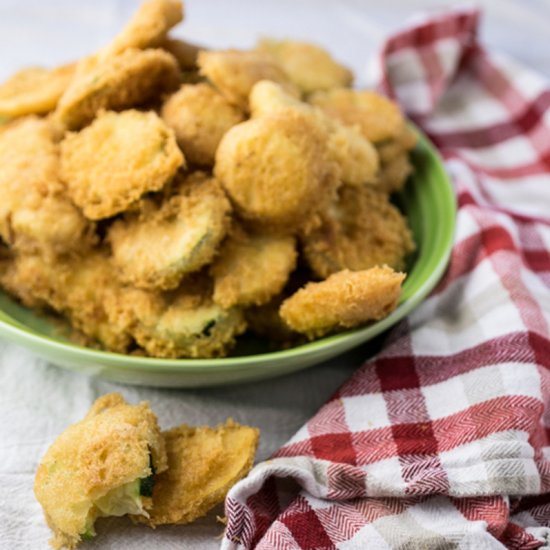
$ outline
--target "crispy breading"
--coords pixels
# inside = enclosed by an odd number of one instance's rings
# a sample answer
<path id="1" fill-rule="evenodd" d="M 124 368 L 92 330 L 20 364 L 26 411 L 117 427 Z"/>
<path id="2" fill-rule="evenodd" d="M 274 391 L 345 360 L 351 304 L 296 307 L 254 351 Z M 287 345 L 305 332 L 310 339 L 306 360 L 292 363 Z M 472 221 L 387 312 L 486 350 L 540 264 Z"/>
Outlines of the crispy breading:
<path id="1" fill-rule="evenodd" d="M 382 163 L 388 163 L 397 157 L 412 150 L 416 146 L 418 139 L 416 134 L 412 128 L 406 125 L 405 125 L 402 132 L 397 136 L 395 138 L 378 143 L 376 147 Z"/>
<path id="2" fill-rule="evenodd" d="M 257 45 L 257 50 L 271 54 L 279 62 L 290 79 L 303 93 L 308 94 L 320 90 L 327 90 L 333 88 L 349 86 L 353 80 L 353 75 L 350 70 L 334 60 L 326 50 L 314 44 L 299 41 L 287 40 L 261 39 Z"/>
<path id="3" fill-rule="evenodd" d="M 78 130 L 89 124 L 101 109 L 121 110 L 142 105 L 164 94 L 176 90 L 181 83 L 178 63 L 172 55 L 161 49 L 128 49 L 119 54 L 103 59 L 96 57 L 84 59 L 79 63 L 75 77 L 59 101 L 53 118 L 60 134 L 65 130 Z"/>
<path id="4" fill-rule="evenodd" d="M 0 117 L 13 118 L 31 114 L 45 114 L 55 109 L 58 101 L 70 83 L 75 71 L 76 64 L 68 64 L 52 69 L 47 69 L 36 67 L 24 69 L 17 72 L 0 86 Z"/>
<path id="5" fill-rule="evenodd" d="M 330 200 L 339 183 L 337 166 L 329 157 L 325 133 L 306 115 L 297 111 L 280 111 L 271 115 L 249 120 L 233 127 L 223 137 L 216 154 L 215 173 L 228 193 L 238 212 L 242 217 L 264 227 L 271 227 L 289 233 L 308 222 L 309 217 Z"/>
<path id="6" fill-rule="evenodd" d="M 220 185 L 217 181 L 204 175 L 204 178 L 190 177 L 178 188 L 174 194 L 159 205 L 150 199 L 139 214 L 130 214 L 123 219 L 116 221 L 109 230 L 108 237 L 112 247 L 114 264 L 118 267 L 122 280 L 141 288 L 151 288 L 168 289 L 176 287 L 186 273 L 196 271 L 211 261 L 228 229 L 231 206 Z"/>
<path id="7" fill-rule="evenodd" d="M 340 189 L 338 199 L 324 215 L 322 224 L 317 228 L 302 236 L 302 241 L 304 256 L 311 268 L 318 277 L 323 278 L 343 269 L 362 270 L 378 265 L 387 264 L 396 269 L 404 269 L 406 256 L 416 248 L 406 220 L 396 207 L 392 205 L 387 195 L 366 186 L 360 187 L 345 186 Z"/>
<path id="8" fill-rule="evenodd" d="M 136 519 L 153 527 L 165 524 L 185 524 L 205 515 L 212 508 L 223 501 L 230 488 L 238 481 L 247 475 L 253 464 L 259 438 L 259 429 L 237 424 L 231 418 L 215 428 L 205 427 L 192 427 L 184 425 L 163 432 L 168 458 L 168 469 L 156 478 L 153 493 L 153 507 L 148 518 L 138 515 Z"/>
<path id="9" fill-rule="evenodd" d="M 355 327 L 364 323 L 384 318 L 397 306 L 405 274 L 396 272 L 386 266 L 377 266 L 364 271 L 355 271 L 343 270 L 332 275 L 324 281 L 317 283 L 309 283 L 282 303 L 279 313 L 283 319 L 293 330 L 305 334 L 311 339 L 319 337 L 329 332 Z"/>
<path id="10" fill-rule="evenodd" d="M 88 218 L 96 220 L 109 217 L 126 210 L 146 193 L 160 190 L 176 173 L 184 163 L 184 158 L 177 145 L 174 134 L 154 112 L 142 112 L 132 110 L 119 113 L 110 112 L 102 113 L 90 126 L 78 133 L 70 133 L 61 144 L 61 175 L 71 197 Z"/>
<path id="11" fill-rule="evenodd" d="M 28 117 L 11 123 L 0 135 L 0 191 L 2 198 L 0 205 L 0 237 L 15 250 L 53 255 L 74 251 L 84 252 L 95 241 L 94 224 L 90 223 L 65 195 L 65 189 L 59 178 L 58 147 L 52 140 L 47 120 L 34 117 Z"/>
<path id="12" fill-rule="evenodd" d="M 393 193 L 402 189 L 408 178 L 413 173 L 413 167 L 410 161 L 408 153 L 405 151 L 391 160 L 382 164 L 377 180 L 377 188 L 387 193 Z"/>
<path id="13" fill-rule="evenodd" d="M 397 105 L 392 101 L 383 96 L 372 91 L 364 90 L 356 90 L 344 88 L 337 88 L 324 92 L 316 92 L 308 100 L 314 105 L 320 108 L 330 116 L 349 126 L 357 126 L 368 140 L 375 143 L 394 138 L 403 133 L 404 119 Z"/>
<path id="14" fill-rule="evenodd" d="M 184 85 L 164 103 L 161 115 L 166 124 L 174 129 L 178 143 L 189 163 L 207 166 L 214 165 L 216 150 L 223 135 L 233 126 L 243 121 L 244 117 L 242 111 L 227 101 L 221 94 L 205 83 L 201 83 L 193 85 Z"/>
<path id="15" fill-rule="evenodd" d="M 259 306 L 248 307 L 245 311 L 245 317 L 250 331 L 260 337 L 268 340 L 270 344 L 276 343 L 276 347 L 289 347 L 297 342 L 299 337 L 303 337 L 294 331 L 284 322 L 279 313 L 280 306 L 287 297 L 280 294 L 268 302 Z"/>
<path id="16" fill-rule="evenodd" d="M 179 39 L 168 37 L 158 45 L 173 55 L 177 60 L 182 71 L 186 72 L 198 69 L 197 61 L 198 55 L 201 50 L 206 50 L 207 48 Z"/>
<path id="17" fill-rule="evenodd" d="M 260 305 L 266 303 L 275 295 L 281 292 L 296 264 L 297 255 L 295 239 L 291 236 L 282 236 L 266 234 L 251 234 L 235 229 L 224 243 L 216 260 L 209 270 L 214 278 L 214 301 L 223 307 Z"/>
<path id="18" fill-rule="evenodd" d="M 296 89 L 278 63 L 268 54 L 259 52 L 230 49 L 232 50 L 204 51 L 199 52 L 197 61 L 201 74 L 207 78 L 220 92 L 230 102 L 246 112 L 248 108 L 248 96 L 254 84 L 261 80 L 270 80 L 281 84 L 291 93 L 299 95 Z"/>
<path id="19" fill-rule="evenodd" d="M 52 444 L 41 461 L 36 474 L 34 492 L 44 511 L 47 522 L 55 535 L 50 542 L 54 548 L 74 548 L 85 537 L 93 536 L 95 518 L 106 515 L 122 515 L 124 506 L 111 510 L 106 509 L 106 503 L 115 491 L 137 481 L 136 487 L 139 491 L 139 480 L 149 477 L 154 471 L 160 475 L 167 469 L 167 459 L 164 441 L 155 416 L 146 401 L 136 405 L 130 405 L 118 394 L 108 394 L 98 399 L 84 419 L 68 427 Z M 139 492 L 134 506 L 127 511 L 146 515 L 151 502 L 149 498 L 138 502 Z"/>

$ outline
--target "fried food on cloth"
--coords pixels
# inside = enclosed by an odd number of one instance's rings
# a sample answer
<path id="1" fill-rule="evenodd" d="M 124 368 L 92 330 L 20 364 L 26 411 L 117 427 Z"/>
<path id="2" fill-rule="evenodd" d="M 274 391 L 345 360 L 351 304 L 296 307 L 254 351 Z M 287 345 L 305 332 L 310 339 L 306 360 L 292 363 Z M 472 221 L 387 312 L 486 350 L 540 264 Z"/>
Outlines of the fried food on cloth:
<path id="1" fill-rule="evenodd" d="M 168 289 L 176 287 L 186 273 L 196 271 L 211 261 L 227 231 L 229 225 L 231 206 L 219 183 L 205 174 L 197 173 L 187 178 L 176 191 L 158 206 L 153 199 L 145 200 L 140 213 L 132 213 L 114 223 L 109 230 L 108 236 L 113 252 L 113 261 L 120 271 L 123 280 L 140 288 L 151 288 Z"/>
<path id="2" fill-rule="evenodd" d="M 104 112 L 87 128 L 78 133 L 70 133 L 61 144 L 61 175 L 71 197 L 88 218 L 95 220 L 109 217 L 126 210 L 148 192 L 160 190 L 175 174 L 184 163 L 184 157 L 177 146 L 174 134 L 153 111 L 145 112 L 131 110 L 120 113 Z"/>
<path id="3" fill-rule="evenodd" d="M 167 459 L 164 441 L 155 416 L 146 401 L 136 405 L 129 405 L 120 394 L 106 394 L 96 401 L 84 419 L 68 427 L 54 442 L 43 457 L 36 474 L 34 489 L 36 497 L 43 508 L 47 523 L 54 533 L 51 543 L 54 548 L 75 548 L 78 543 L 95 537 L 94 523 L 98 517 L 132 514 L 147 517 L 152 504 L 150 489 L 153 474 L 161 474 L 167 469 Z"/>
<path id="4" fill-rule="evenodd" d="M 59 167 L 58 150 L 51 137 L 47 120 L 34 117 L 28 117 L 12 123 L 0 133 L 0 192 L 2 199 L 0 206 L 0 235 L 6 244 L 19 251 L 34 252 L 40 250 L 43 254 L 52 255 L 78 250 L 83 251 L 94 242 L 93 224 L 89 222 L 64 194 L 64 187 L 59 178 Z"/>
<path id="5" fill-rule="evenodd" d="M 229 102 L 246 111 L 248 107 L 248 96 L 255 83 L 261 80 L 270 80 L 281 84 L 294 95 L 298 95 L 297 91 L 282 68 L 271 55 L 255 51 L 233 50 L 207 51 L 199 52 L 197 61 L 201 74 L 211 82 Z"/>
<path id="6" fill-rule="evenodd" d="M 179 145 L 189 163 L 207 166 L 213 166 L 215 159 L 215 154 L 220 141 L 225 133 L 233 126 L 243 121 L 244 117 L 242 111 L 230 103 L 218 92 L 208 84 L 203 83 L 192 85 L 183 85 L 178 92 L 171 96 L 164 104 L 162 108 L 162 118 L 174 131 Z"/>
<path id="7" fill-rule="evenodd" d="M 69 64 L 52 69 L 34 67 L 21 70 L 16 73 L 6 81 L 0 85 L 0 117 L 13 118 L 33 114 L 46 114 L 55 109 L 60 98 L 69 85 L 74 75 L 75 64 Z"/>
<path id="8" fill-rule="evenodd" d="M 345 88 L 337 88 L 327 91 L 314 93 L 308 100 L 314 105 L 320 108 L 328 115 L 350 126 L 357 126 L 366 138 L 371 142 L 376 143 L 395 138 L 403 132 L 405 121 L 397 105 L 385 97 L 369 90 L 357 90 Z"/>
<path id="9" fill-rule="evenodd" d="M 362 271 L 353 271 L 345 270 L 338 272 L 321 282 L 308 284 L 282 303 L 279 314 L 291 329 L 306 335 L 312 339 L 333 331 L 351 328 L 372 321 L 384 318 L 397 306 L 405 274 L 396 272 L 387 266 L 378 266 Z"/>
<path id="10" fill-rule="evenodd" d="M 353 80 L 353 75 L 351 71 L 334 60 L 328 52 L 319 46 L 310 43 L 288 40 L 261 39 L 257 45 L 257 50 L 272 55 L 280 64 L 292 82 L 305 94 L 309 94 L 315 91 L 350 86 Z"/>
<path id="11" fill-rule="evenodd" d="M 386 264 L 396 269 L 404 269 L 406 256 L 414 250 L 414 241 L 406 220 L 397 208 L 390 203 L 388 195 L 366 186 L 360 187 L 345 186 L 340 189 L 338 200 L 325 212 L 321 225 L 301 236 L 304 255 L 310 267 L 318 277 L 325 278 L 333 273 L 346 269 L 357 271 L 367 269 L 377 265 Z"/>
<path id="12" fill-rule="evenodd" d="M 139 514 L 135 519 L 154 527 L 165 524 L 182 524 L 189 523 L 204 515 L 217 504 L 223 502 L 228 491 L 236 482 L 246 476 L 252 466 L 259 439 L 259 430 L 238 424 L 229 418 L 225 423 L 214 428 L 206 427 L 191 427 L 184 425 L 163 432 L 168 459 L 168 469 L 156 477 L 153 489 L 153 506 L 148 517 Z"/>
<path id="13" fill-rule="evenodd" d="M 142 50 L 138 49 L 128 49 L 118 55 L 104 59 L 94 57 L 82 60 L 79 64 L 76 75 L 58 103 L 54 116 L 54 120 L 61 134 L 65 130 L 78 130 L 89 124 L 101 109 L 120 110 L 143 105 L 162 94 L 175 91 L 180 83 L 180 74 L 177 61 L 172 55 L 161 49 Z"/>
<path id="14" fill-rule="evenodd" d="M 219 255 L 212 266 L 210 271 L 214 279 L 214 301 L 224 307 L 259 305 L 268 302 L 272 297 L 281 292 L 296 264 L 297 255 L 295 237 L 264 234 L 250 234 L 236 228 L 223 244 Z"/>
<path id="15" fill-rule="evenodd" d="M 275 228 L 288 233 L 309 222 L 309 217 L 330 200 L 339 183 L 337 168 L 329 157 L 325 133 L 306 114 L 288 110 L 249 120 L 233 127 L 225 134 L 217 150 L 215 172 L 228 194 L 238 214 L 258 226 Z"/>

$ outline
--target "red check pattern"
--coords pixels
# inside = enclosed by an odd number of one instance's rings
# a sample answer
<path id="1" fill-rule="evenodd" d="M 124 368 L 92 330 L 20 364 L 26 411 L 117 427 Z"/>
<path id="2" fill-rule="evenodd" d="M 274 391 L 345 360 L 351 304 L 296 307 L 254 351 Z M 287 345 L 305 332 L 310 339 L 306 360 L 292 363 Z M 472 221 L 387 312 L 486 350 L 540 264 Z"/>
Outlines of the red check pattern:
<path id="1" fill-rule="evenodd" d="M 464 9 L 426 20 L 388 39 L 381 54 L 382 86 L 437 144 L 455 184 L 459 207 L 457 233 L 448 272 L 433 293 L 407 320 L 392 331 L 383 353 L 366 363 L 296 435 L 268 461 L 258 465 L 247 478 L 233 488 L 226 501 L 227 524 L 223 549 L 300 549 L 533 548 L 549 547 L 550 531 L 550 88 L 542 79 L 511 61 L 485 52 L 476 39 L 480 13 Z"/>

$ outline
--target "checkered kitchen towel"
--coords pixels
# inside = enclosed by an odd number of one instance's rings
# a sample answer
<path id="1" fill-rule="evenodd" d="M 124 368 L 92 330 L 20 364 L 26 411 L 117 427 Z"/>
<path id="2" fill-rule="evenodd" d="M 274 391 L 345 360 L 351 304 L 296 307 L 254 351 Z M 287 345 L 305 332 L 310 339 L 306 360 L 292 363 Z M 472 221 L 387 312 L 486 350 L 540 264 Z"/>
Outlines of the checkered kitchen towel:
<path id="1" fill-rule="evenodd" d="M 437 289 L 408 319 L 394 330 L 382 354 L 365 364 L 299 432 L 268 461 L 257 466 L 246 479 L 233 488 L 226 501 L 228 523 L 222 548 L 299 549 L 550 548 L 550 88 L 536 75 L 506 59 L 487 53 L 476 41 L 479 12 L 463 9 L 432 18 L 389 38 L 381 55 L 384 91 L 399 100 L 404 109 L 436 143 L 454 180 L 459 206 L 457 235 L 449 270 Z"/>

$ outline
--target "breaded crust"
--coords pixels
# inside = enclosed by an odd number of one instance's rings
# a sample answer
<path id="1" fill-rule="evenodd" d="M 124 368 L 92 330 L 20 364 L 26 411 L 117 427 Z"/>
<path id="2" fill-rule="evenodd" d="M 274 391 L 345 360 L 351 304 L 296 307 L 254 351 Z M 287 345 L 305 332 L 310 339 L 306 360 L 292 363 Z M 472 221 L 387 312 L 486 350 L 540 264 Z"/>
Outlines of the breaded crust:
<path id="1" fill-rule="evenodd" d="M 186 72 L 198 69 L 197 60 L 199 52 L 208 48 L 206 48 L 180 39 L 177 39 L 169 36 L 161 42 L 159 46 L 174 56 L 177 60 L 182 71 Z"/>
<path id="2" fill-rule="evenodd" d="M 180 75 L 178 63 L 172 55 L 161 49 L 142 50 L 138 49 L 128 49 L 118 55 L 101 59 L 97 57 L 85 59 L 79 63 L 75 77 L 59 101 L 53 118 L 60 134 L 65 130 L 78 130 L 89 124 L 101 109 L 121 110 L 142 105 L 164 93 L 168 93 L 177 89 L 180 83 Z"/>
<path id="3" fill-rule="evenodd" d="M 402 133 L 404 126 L 404 118 L 396 104 L 383 96 L 374 92 L 366 90 L 356 90 L 344 88 L 337 88 L 324 92 L 316 92 L 308 99 L 311 103 L 321 109 L 330 116 L 349 126 L 357 125 L 365 137 L 370 141 L 375 143 L 394 138 Z"/>
<path id="4" fill-rule="evenodd" d="M 148 518 L 139 515 L 136 519 L 153 527 L 165 524 L 186 524 L 204 515 L 212 508 L 223 501 L 228 491 L 236 482 L 245 477 L 252 467 L 259 438 L 259 430 L 238 424 L 229 418 L 225 423 L 214 428 L 182 426 L 163 432 L 168 458 L 168 470 L 157 477 L 153 491 L 153 507 Z"/>
<path id="5" fill-rule="evenodd" d="M 208 178 L 205 174 L 204 178 L 190 177 L 177 189 L 175 194 L 163 201 L 159 206 L 150 199 L 139 214 L 131 214 L 113 224 L 109 230 L 108 237 L 112 248 L 114 264 L 118 267 L 121 279 L 140 288 L 165 289 L 175 288 L 186 273 L 190 273 L 199 269 L 211 261 L 228 229 L 231 206 L 220 185 L 214 178 Z"/>
<path id="6" fill-rule="evenodd" d="M 50 70 L 36 67 L 20 70 L 6 81 L 0 85 L 0 117 L 12 118 L 32 114 L 45 114 L 55 109 L 57 103 L 73 78 L 76 64 L 69 64 Z"/>
<path id="7" fill-rule="evenodd" d="M 284 71 L 271 55 L 259 52 L 239 50 L 222 50 L 218 51 L 203 51 L 199 52 L 197 61 L 201 74 L 211 82 L 229 102 L 246 111 L 248 110 L 248 96 L 254 84 L 261 80 L 269 80 L 279 83 L 295 95 L 299 95 L 293 84 L 292 84 Z"/>
<path id="8" fill-rule="evenodd" d="M 309 94 L 315 91 L 348 86 L 353 82 L 353 75 L 350 70 L 334 60 L 328 52 L 319 46 L 309 43 L 290 40 L 263 39 L 258 42 L 257 49 L 262 52 L 269 53 L 279 62 L 290 79 L 304 94 Z"/>
<path id="9" fill-rule="evenodd" d="M 308 222 L 308 218 L 331 199 L 339 182 L 337 167 L 328 154 L 326 135 L 308 115 L 292 110 L 286 110 L 244 122 L 231 128 L 222 139 L 216 155 L 215 172 L 240 215 L 261 227 L 271 227 L 289 233 Z"/>
<path id="10" fill-rule="evenodd" d="M 301 237 L 305 259 L 318 277 L 325 278 L 334 273 L 348 268 L 355 271 L 367 269 L 377 265 L 387 264 L 396 269 L 404 269 L 406 256 L 415 249 L 414 241 L 406 220 L 396 207 L 392 205 L 387 195 L 366 186 L 361 187 L 343 186 L 339 192 L 339 198 L 324 215 L 321 225 Z"/>
<path id="11" fill-rule="evenodd" d="M 150 459 L 157 473 L 165 471 L 167 467 L 167 459 L 164 442 L 155 417 L 147 402 L 129 406 L 119 394 L 109 394 L 98 399 L 84 419 L 68 427 L 52 444 L 41 461 L 36 474 L 34 492 L 44 511 L 48 524 L 55 533 L 51 543 L 54 548 L 73 548 L 82 540 L 82 536 L 92 525 L 98 513 L 93 503 L 111 490 L 140 478 L 145 478 L 151 474 Z"/>
<path id="12" fill-rule="evenodd" d="M 154 112 L 140 112 L 132 110 L 119 113 L 107 112 L 102 114 L 87 128 L 78 133 L 69 134 L 61 145 L 61 174 L 71 197 L 88 218 L 95 220 L 110 217 L 127 209 L 145 193 L 159 190 L 170 181 L 185 160 L 177 145 L 174 134 Z"/>
<path id="13" fill-rule="evenodd" d="M 266 303 L 275 295 L 281 292 L 296 264 L 297 255 L 295 239 L 291 236 L 281 236 L 265 234 L 248 234 L 242 231 L 234 231 L 223 244 L 219 255 L 210 270 L 214 280 L 214 301 L 223 307 L 260 305 Z"/>
<path id="14" fill-rule="evenodd" d="M 367 322 L 384 318 L 397 306 L 405 274 L 396 272 L 386 266 L 377 266 L 368 270 L 353 272 L 346 270 L 334 274 L 324 281 L 317 283 L 310 283 L 282 303 L 280 310 L 280 315 L 290 328 L 313 339 L 332 331 L 351 328 Z"/>
<path id="15" fill-rule="evenodd" d="M 389 161 L 382 164 L 376 183 L 376 188 L 387 193 L 393 193 L 402 189 L 407 181 L 408 177 L 413 173 L 413 166 L 409 158 L 408 152 L 405 151 Z"/>
<path id="16" fill-rule="evenodd" d="M 184 85 L 163 104 L 161 116 L 168 126 L 174 129 L 178 143 L 189 163 L 206 166 L 210 166 L 214 164 L 216 150 L 223 135 L 233 126 L 243 121 L 244 117 L 242 111 L 230 103 L 207 83 L 200 83 L 193 85 Z"/>

